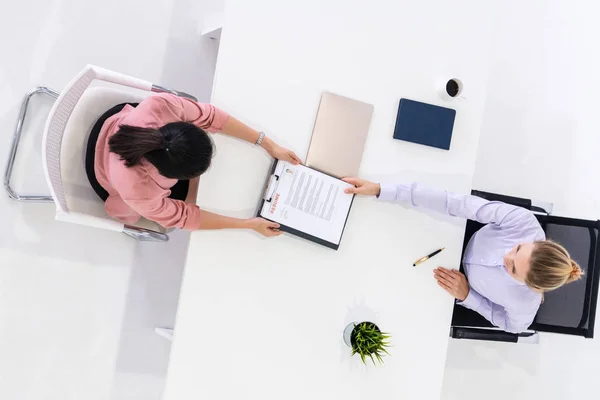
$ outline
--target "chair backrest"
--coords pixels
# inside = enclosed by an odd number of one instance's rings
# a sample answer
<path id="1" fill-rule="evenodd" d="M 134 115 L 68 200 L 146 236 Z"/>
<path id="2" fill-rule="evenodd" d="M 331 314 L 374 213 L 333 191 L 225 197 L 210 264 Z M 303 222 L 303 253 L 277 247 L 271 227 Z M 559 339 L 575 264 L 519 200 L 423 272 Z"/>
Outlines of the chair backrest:
<path id="1" fill-rule="evenodd" d="M 89 135 L 98 118 L 108 110 L 118 104 L 129 102 L 140 102 L 146 96 L 111 87 L 88 87 L 75 106 L 63 132 L 62 141 L 59 157 L 62 185 L 68 211 L 95 216 L 101 218 L 109 218 L 105 212 L 104 203 L 90 185 L 85 168 L 85 159 Z"/>
<path id="2" fill-rule="evenodd" d="M 600 243 L 600 222 L 544 215 L 536 215 L 548 239 L 555 240 L 564 246 L 569 252 L 572 258 L 577 261 L 585 272 L 584 279 L 564 286 L 554 291 L 546 293 L 542 304 L 530 329 L 541 331 L 583 336 L 589 338 L 593 337 L 600 270 L 600 257 L 597 253 Z M 452 321 L 452 326 L 492 327 L 491 324 L 477 313 L 456 304 Z M 513 202 L 510 197 L 482 192 L 473 193 L 490 200 L 502 201 L 525 207 L 532 202 L 525 199 L 518 199 Z M 472 235 L 484 225 L 469 220 L 465 233 L 463 252 Z"/>
<path id="3" fill-rule="evenodd" d="M 531 327 L 535 330 L 584 336 L 589 338 L 593 337 L 594 329 L 600 267 L 600 258 L 596 255 L 600 244 L 599 230 L 600 224 L 596 221 L 591 221 L 551 216 L 539 215 L 538 219 L 545 231 L 547 238 L 562 244 L 569 252 L 571 256 L 581 267 L 584 272 L 584 276 L 581 280 L 565 285 L 556 290 L 546 293 L 542 304 Z"/>
<path id="4" fill-rule="evenodd" d="M 88 138 L 92 128 L 99 117 L 109 109 L 118 104 L 128 102 L 139 102 L 153 91 L 158 92 L 167 91 L 174 94 L 194 99 L 194 97 L 181 92 L 172 91 L 153 85 L 149 82 L 93 66 L 88 65 L 71 81 L 59 96 L 49 114 L 45 128 L 42 148 L 44 168 L 47 182 L 53 199 L 57 208 L 56 218 L 64 221 L 118 231 L 122 231 L 124 224 L 108 216 L 105 211 L 104 204 L 93 190 L 88 180 L 85 170 L 85 155 Z M 166 231 L 156 223 L 142 218 L 133 226 L 163 232 Z M 119 85 L 118 89 L 114 87 L 90 87 L 95 80 Z M 132 91 L 136 89 L 143 91 Z"/>
<path id="5" fill-rule="evenodd" d="M 62 176 L 61 161 L 61 150 L 64 133 L 72 113 L 86 90 L 94 80 L 100 80 L 147 91 L 152 91 L 152 83 L 90 65 L 88 65 L 65 87 L 54 104 L 50 112 L 45 126 L 42 150 L 43 164 L 50 191 L 57 208 L 57 213 L 69 213 L 68 203 L 65 194 Z"/>

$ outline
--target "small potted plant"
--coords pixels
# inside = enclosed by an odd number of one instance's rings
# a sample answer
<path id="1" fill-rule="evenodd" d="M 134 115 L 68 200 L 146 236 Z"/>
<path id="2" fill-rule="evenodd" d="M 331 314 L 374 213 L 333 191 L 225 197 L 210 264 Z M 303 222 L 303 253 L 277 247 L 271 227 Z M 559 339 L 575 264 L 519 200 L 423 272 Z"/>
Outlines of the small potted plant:
<path id="1" fill-rule="evenodd" d="M 366 364 L 366 357 L 370 358 L 375 366 L 375 359 L 380 363 L 384 363 L 382 357 L 385 354 L 390 355 L 386 349 L 390 346 L 389 340 L 391 335 L 381 332 L 378 326 L 371 322 L 362 322 L 358 323 L 352 322 L 344 329 L 344 341 L 352 350 L 352 355 L 359 354 L 361 358 L 362 362 Z"/>

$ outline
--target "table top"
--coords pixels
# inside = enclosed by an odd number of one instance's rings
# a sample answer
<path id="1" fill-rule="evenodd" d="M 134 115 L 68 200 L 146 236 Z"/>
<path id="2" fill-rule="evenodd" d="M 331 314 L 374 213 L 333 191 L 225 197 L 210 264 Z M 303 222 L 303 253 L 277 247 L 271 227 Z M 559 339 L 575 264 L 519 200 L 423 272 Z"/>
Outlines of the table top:
<path id="1" fill-rule="evenodd" d="M 289 235 L 267 240 L 245 231 L 204 231 L 192 235 L 182 289 L 165 395 L 165 399 L 362 399 L 366 398 L 439 399 L 444 368 L 453 300 L 434 283 L 432 268 L 438 265 L 459 267 L 465 221 L 416 212 L 400 205 L 383 203 L 373 199 L 356 198 L 338 252 Z M 227 3 L 213 98 L 215 104 L 250 125 L 265 132 L 305 157 L 322 91 L 329 91 L 373 104 L 375 110 L 361 166 L 362 176 L 389 182 L 412 180 L 467 193 L 470 189 L 484 104 L 491 38 L 490 16 L 484 5 L 476 1 L 404 3 L 380 0 L 368 2 L 309 0 L 292 4 L 274 0 L 231 0 Z M 263 151 L 227 137 L 216 136 L 217 153 L 210 171 L 201 180 L 198 204 L 205 209 L 237 217 L 250 217 L 255 213 L 270 161 Z M 392 139 L 398 103 L 402 97 L 457 109 L 450 152 Z M 363 365 L 343 342 L 342 333 L 348 322 L 372 321 L 391 334 L 393 347 L 383 366 Z M 463 100 L 444 101 L 439 94 L 442 82 L 458 76 L 465 85 Z M 444 245 L 447 249 L 432 260 L 413 269 L 413 261 Z"/>

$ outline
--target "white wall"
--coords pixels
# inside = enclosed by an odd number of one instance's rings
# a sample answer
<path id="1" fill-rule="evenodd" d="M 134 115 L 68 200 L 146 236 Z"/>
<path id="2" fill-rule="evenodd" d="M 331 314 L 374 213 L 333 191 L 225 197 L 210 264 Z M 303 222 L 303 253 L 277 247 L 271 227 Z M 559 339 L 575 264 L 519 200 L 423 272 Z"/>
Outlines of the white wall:
<path id="1" fill-rule="evenodd" d="M 177 235 L 168 245 L 137 244 L 123 235 L 54 222 L 54 205 L 15 204 L 2 191 L 0 200 L 0 399 L 160 399 L 169 350 L 169 343 L 153 334 L 154 325 L 173 325 L 178 292 L 188 240 L 186 235 Z M 60 90 L 87 62 L 187 91 L 208 101 L 212 84 L 217 46 L 198 37 L 198 21 L 201 15 L 201 2 L 189 0 L 105 0 L 97 2 L 70 0 L 27 0 L 11 2 L 3 9 L 0 30 L 0 162 L 3 170 L 20 101 L 25 92 L 35 85 L 42 84 Z M 29 191 L 46 191 L 40 161 L 41 145 L 40 130 L 49 107 L 49 101 L 34 101 L 32 115 L 18 160 L 15 187 Z"/>
<path id="2" fill-rule="evenodd" d="M 600 9 L 600 5 L 586 0 L 569 1 L 564 0 L 509 2 L 497 18 L 498 27 L 495 59 L 491 70 L 474 186 L 486 190 L 495 190 L 522 196 L 552 200 L 556 206 L 555 213 L 592 218 L 600 215 L 600 192 L 593 183 L 599 181 L 600 169 L 596 167 L 597 154 L 594 150 L 600 148 L 600 135 L 596 134 L 598 127 L 596 115 L 600 97 L 600 53 L 597 46 L 600 29 L 594 19 Z"/>
<path id="3" fill-rule="evenodd" d="M 474 183 L 475 188 L 526 197 L 548 200 L 555 202 L 555 214 L 592 219 L 600 218 L 600 170 L 597 156 L 600 143 L 597 120 L 600 91 L 600 55 L 597 44 L 600 28 L 596 21 L 600 6 L 592 1 L 537 1 L 506 2 L 497 19 L 498 27 L 495 59 L 491 71 Z M 600 369 L 600 341 L 545 334 L 538 345 L 519 345 L 450 340 L 442 398 L 446 400 L 493 399 L 557 399 L 598 398 L 597 373 Z"/>

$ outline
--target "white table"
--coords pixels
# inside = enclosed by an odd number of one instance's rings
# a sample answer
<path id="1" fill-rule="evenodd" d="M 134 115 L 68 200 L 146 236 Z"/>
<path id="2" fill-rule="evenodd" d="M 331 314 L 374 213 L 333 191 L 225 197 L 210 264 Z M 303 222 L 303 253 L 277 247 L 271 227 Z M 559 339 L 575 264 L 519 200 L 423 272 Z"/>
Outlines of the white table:
<path id="1" fill-rule="evenodd" d="M 182 290 L 165 396 L 169 400 L 198 399 L 351 399 L 380 398 L 403 399 L 438 399 L 441 387 L 453 300 L 436 285 L 431 272 L 435 265 L 459 266 L 465 222 L 416 212 L 398 205 L 379 203 L 372 199 L 356 198 L 340 249 L 336 252 L 288 235 L 269 241 L 244 231 L 198 232 L 192 236 Z M 214 92 L 214 103 L 258 129 L 263 129 L 302 156 L 306 154 L 320 95 L 327 90 L 374 104 L 375 111 L 360 174 L 378 179 L 413 179 L 459 191 L 469 192 L 483 110 L 492 26 L 484 1 L 433 2 L 373 1 L 369 2 L 308 0 L 293 3 L 279 0 L 230 0 L 227 5 Z M 217 137 L 217 154 L 210 172 L 202 178 L 199 200 L 201 207 L 230 215 L 248 217 L 254 214 L 269 163 L 265 153 L 229 138 Z M 391 139 L 399 100 L 402 96 L 458 109 L 451 149 L 447 152 Z M 363 366 L 342 341 L 342 330 L 351 321 L 372 320 L 392 335 L 393 347 L 383 366 Z M 464 81 L 466 101 L 445 104 L 438 95 L 436 83 L 454 75 Z M 410 265 L 416 259 L 443 245 L 448 250 L 417 269 Z"/>

